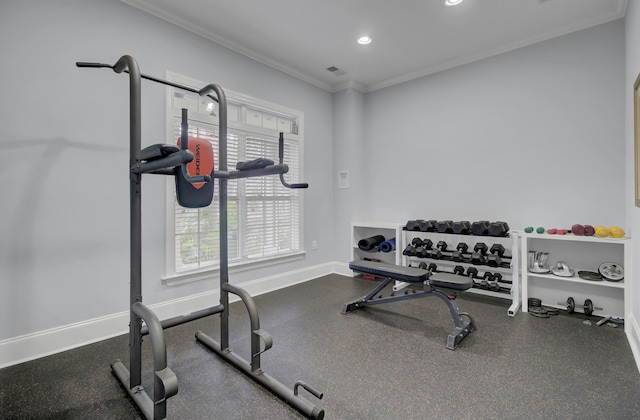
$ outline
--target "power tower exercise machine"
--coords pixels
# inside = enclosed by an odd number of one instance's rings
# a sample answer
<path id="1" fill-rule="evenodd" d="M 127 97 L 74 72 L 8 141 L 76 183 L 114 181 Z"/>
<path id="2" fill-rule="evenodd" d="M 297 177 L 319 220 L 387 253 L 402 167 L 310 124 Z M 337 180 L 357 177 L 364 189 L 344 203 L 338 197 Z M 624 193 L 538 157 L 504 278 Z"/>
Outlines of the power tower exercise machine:
<path id="1" fill-rule="evenodd" d="M 110 68 L 117 73 L 129 73 L 130 107 L 130 319 L 129 329 L 130 365 L 129 370 L 119 359 L 111 363 L 112 370 L 147 419 L 163 419 L 167 417 L 167 400 L 178 393 L 178 379 L 168 366 L 164 329 L 216 314 L 220 314 L 220 341 L 215 340 L 199 330 L 195 338 L 218 355 L 310 419 L 324 419 L 324 410 L 317 407 L 298 393 L 300 386 L 319 399 L 324 395 L 302 381 L 297 381 L 291 389 L 261 370 L 260 355 L 273 346 L 272 336 L 261 328 L 256 304 L 248 292 L 229 283 L 228 251 L 227 186 L 229 180 L 270 175 L 278 175 L 286 188 L 308 188 L 307 184 L 288 184 L 283 176 L 290 169 L 283 163 L 284 151 L 284 138 L 281 132 L 279 140 L 279 163 L 263 159 L 245 163 L 244 170 L 229 171 L 227 167 L 227 107 L 225 93 L 219 85 L 210 84 L 199 90 L 141 74 L 136 59 L 126 54 L 113 65 L 100 63 L 76 62 L 77 67 L 94 68 Z M 143 173 L 175 176 L 178 202 L 185 207 L 204 207 L 212 202 L 214 178 L 219 181 L 220 259 L 220 303 L 209 308 L 161 321 L 153 311 L 142 303 L 141 242 L 141 183 Z M 213 168 L 213 151 L 208 141 L 188 137 L 187 111 L 183 109 L 180 146 L 158 144 L 141 149 L 141 78 L 206 96 L 218 103 L 219 135 L 218 168 Z M 248 310 L 251 328 L 251 363 L 229 350 L 229 292 L 239 297 Z M 142 337 L 150 335 L 153 359 L 153 396 L 149 395 L 142 385 Z"/>

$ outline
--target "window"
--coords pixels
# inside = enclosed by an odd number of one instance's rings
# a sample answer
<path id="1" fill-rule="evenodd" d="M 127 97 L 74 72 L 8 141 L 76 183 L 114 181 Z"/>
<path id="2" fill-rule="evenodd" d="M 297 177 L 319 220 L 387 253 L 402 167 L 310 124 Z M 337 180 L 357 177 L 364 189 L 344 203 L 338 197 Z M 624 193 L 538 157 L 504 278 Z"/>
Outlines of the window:
<path id="1" fill-rule="evenodd" d="M 284 188 L 278 176 L 267 176 L 228 181 L 228 251 L 230 267 L 271 262 L 285 258 L 299 257 L 301 253 L 301 198 L 299 190 Z M 228 105 L 228 133 L 227 138 L 228 170 L 234 170 L 236 163 L 263 157 L 278 161 L 278 132 L 285 133 L 285 148 L 284 159 L 290 170 L 284 177 L 292 183 L 302 178 L 302 113 L 226 90 Z M 212 205 L 205 208 L 191 209 L 178 206 L 172 178 L 167 186 L 167 263 L 166 272 L 168 284 L 196 279 L 203 274 L 219 268 L 219 202 L 217 178 Z M 180 116 L 182 107 L 189 109 L 189 136 L 212 141 L 215 161 L 214 172 L 218 167 L 218 105 L 208 98 L 173 88 L 168 88 L 167 121 L 168 142 L 175 143 L 180 134 Z M 169 73 L 168 80 L 196 88 L 207 85 Z"/>

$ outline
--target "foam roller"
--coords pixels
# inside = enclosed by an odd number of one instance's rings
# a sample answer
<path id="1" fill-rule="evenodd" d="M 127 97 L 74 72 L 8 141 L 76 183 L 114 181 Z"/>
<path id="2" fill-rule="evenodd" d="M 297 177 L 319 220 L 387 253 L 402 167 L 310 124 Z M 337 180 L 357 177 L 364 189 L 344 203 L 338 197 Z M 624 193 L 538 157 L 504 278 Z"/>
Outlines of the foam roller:
<path id="1" fill-rule="evenodd" d="M 378 250 L 386 253 L 391 252 L 396 249 L 395 248 L 396 246 L 396 242 L 395 238 L 394 238 L 381 242 L 378 246 Z"/>
<path id="2" fill-rule="evenodd" d="M 376 235 L 371 237 L 362 239 L 358 242 L 358 246 L 360 250 L 368 251 L 375 250 L 381 243 L 385 241 L 384 236 L 380 235 Z"/>

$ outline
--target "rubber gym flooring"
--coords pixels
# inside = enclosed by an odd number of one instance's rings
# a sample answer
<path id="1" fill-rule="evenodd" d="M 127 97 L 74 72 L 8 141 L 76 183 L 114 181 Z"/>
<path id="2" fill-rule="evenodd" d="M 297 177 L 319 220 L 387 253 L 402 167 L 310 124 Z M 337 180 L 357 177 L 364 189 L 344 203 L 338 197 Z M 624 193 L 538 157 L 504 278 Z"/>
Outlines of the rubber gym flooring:
<path id="1" fill-rule="evenodd" d="M 466 292 L 455 301 L 462 311 L 470 312 L 479 327 L 454 352 L 445 348 L 446 337 L 454 328 L 447 307 L 437 298 L 425 298 L 362 309 L 346 315 L 340 313 L 343 303 L 366 294 L 376 281 L 332 275 L 256 297 L 262 328 L 273 334 L 274 346 L 262 356 L 262 369 L 284 384 L 292 386 L 299 379 L 325 393 L 319 401 L 302 389 L 300 393 L 325 411 L 325 419 L 640 419 L 640 376 L 622 327 L 595 326 L 596 316 L 588 326 L 584 315 L 564 314 L 543 320 L 520 312 L 514 317 L 507 317 L 507 300 L 484 297 Z M 142 417 L 110 371 L 110 361 L 120 357 L 128 367 L 128 336 L 118 337 L 0 370 L 0 419 L 138 419 Z M 299 419 L 303 416 L 195 341 L 194 332 L 200 329 L 218 339 L 218 315 L 166 330 L 169 366 L 178 377 L 180 393 L 168 400 L 168 417 L 178 419 Z M 249 322 L 243 304 L 231 304 L 231 349 L 249 361 Z M 151 395 L 151 368 L 149 339 L 144 344 L 145 355 L 144 386 Z"/>

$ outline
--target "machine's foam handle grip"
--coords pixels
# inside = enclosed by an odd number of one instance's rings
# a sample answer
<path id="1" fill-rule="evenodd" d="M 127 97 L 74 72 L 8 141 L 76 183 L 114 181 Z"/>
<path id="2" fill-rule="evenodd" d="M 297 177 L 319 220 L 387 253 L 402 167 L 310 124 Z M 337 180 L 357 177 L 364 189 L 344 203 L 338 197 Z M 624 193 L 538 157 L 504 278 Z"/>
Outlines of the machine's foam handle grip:
<path id="1" fill-rule="evenodd" d="M 182 108 L 181 111 L 182 112 L 181 117 L 181 135 L 179 144 L 182 149 L 189 149 L 188 132 L 188 111 L 186 108 Z"/>
<path id="2" fill-rule="evenodd" d="M 88 62 L 76 62 L 76 66 L 79 67 L 84 67 L 101 68 L 106 67 L 110 68 L 113 66 L 106 64 L 102 63 Z"/>
<path id="3" fill-rule="evenodd" d="M 284 136 L 283 132 L 280 132 L 279 135 L 279 164 L 283 164 L 284 152 Z"/>

